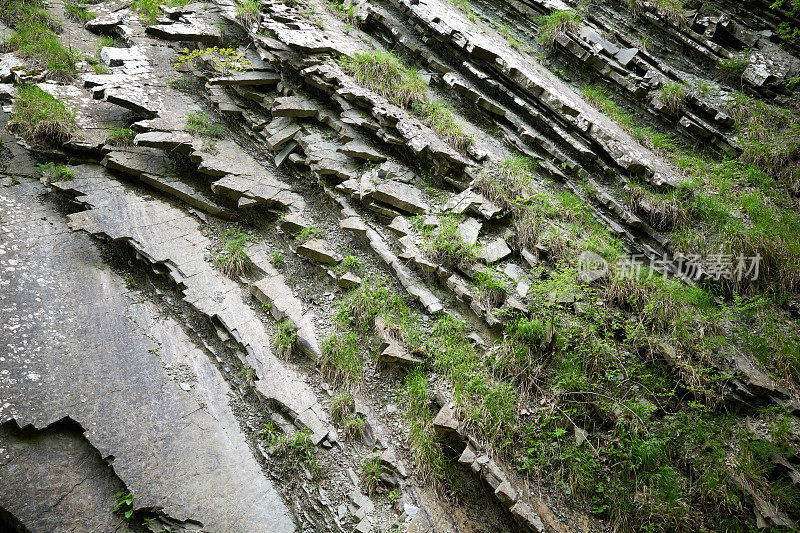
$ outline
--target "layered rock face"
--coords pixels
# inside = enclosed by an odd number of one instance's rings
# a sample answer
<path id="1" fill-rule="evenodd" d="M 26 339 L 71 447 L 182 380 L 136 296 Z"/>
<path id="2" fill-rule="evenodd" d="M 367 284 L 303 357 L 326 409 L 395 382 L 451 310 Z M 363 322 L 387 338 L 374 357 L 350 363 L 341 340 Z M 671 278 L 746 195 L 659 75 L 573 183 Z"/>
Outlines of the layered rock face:
<path id="1" fill-rule="evenodd" d="M 794 3 L 559 1 L 327 0 L 216 0 L 210 3 L 37 2 L 14 0 L 0 10 L 7 41 L 0 63 L 0 99 L 3 103 L 0 231 L 0 529 L 15 531 L 537 531 L 742 530 L 796 527 L 800 514 L 800 337 L 797 326 L 800 253 L 799 7 Z"/>

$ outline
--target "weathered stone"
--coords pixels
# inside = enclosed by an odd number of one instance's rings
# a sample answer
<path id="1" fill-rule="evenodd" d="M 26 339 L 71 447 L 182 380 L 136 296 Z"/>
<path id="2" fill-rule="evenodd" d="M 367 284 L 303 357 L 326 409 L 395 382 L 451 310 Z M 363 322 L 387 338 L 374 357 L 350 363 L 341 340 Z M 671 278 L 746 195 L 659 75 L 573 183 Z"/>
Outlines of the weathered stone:
<path id="1" fill-rule="evenodd" d="M 212 85 L 241 86 L 252 86 L 275 85 L 281 81 L 281 77 L 279 73 L 266 71 L 248 71 L 237 73 L 227 76 L 212 78 L 207 82 Z"/>
<path id="2" fill-rule="evenodd" d="M 340 228 L 356 233 L 360 235 L 366 235 L 368 228 L 367 226 L 360 217 L 354 216 L 355 217 L 350 217 L 340 220 L 339 224 Z"/>
<path id="3" fill-rule="evenodd" d="M 421 214 L 431 209 L 424 200 L 422 193 L 419 189 L 410 185 L 394 181 L 384 181 L 377 186 L 372 197 L 409 213 L 416 214 Z"/>
<path id="4" fill-rule="evenodd" d="M 190 20 L 186 23 L 161 24 L 149 26 L 145 29 L 147 33 L 165 40 L 188 42 L 199 42 L 209 44 L 222 44 L 222 30 L 218 27 L 200 20 L 199 18 L 193 15 L 187 15 L 185 18 Z"/>
<path id="5" fill-rule="evenodd" d="M 347 290 L 355 288 L 361 285 L 362 279 L 356 275 L 350 272 L 348 272 L 338 278 L 337 282 L 339 286 Z"/>
<path id="6" fill-rule="evenodd" d="M 312 102 L 305 98 L 297 96 L 292 96 L 288 97 L 277 97 L 273 103 L 272 112 L 273 116 L 278 117 L 286 117 L 309 118 L 316 117 L 319 112 L 319 108 Z"/>
<path id="7" fill-rule="evenodd" d="M 300 213 L 289 213 L 282 218 L 280 223 L 282 230 L 292 233 L 298 233 L 309 226 L 308 222 L 305 219 Z"/>
<path id="8" fill-rule="evenodd" d="M 329 265 L 337 265 L 341 260 L 339 255 L 328 248 L 327 242 L 321 239 L 312 239 L 297 247 L 297 252 L 298 254 L 317 262 Z"/>
<path id="9" fill-rule="evenodd" d="M 392 342 L 388 343 L 385 343 L 379 356 L 379 360 L 404 366 L 414 365 L 424 363 L 421 359 L 411 356 L 403 347 L 399 342 Z"/>
<path id="10" fill-rule="evenodd" d="M 460 436 L 459 423 L 455 414 L 455 404 L 451 402 L 441 408 L 437 414 L 433 422 L 433 426 L 436 431 L 443 434 L 456 434 Z"/>
<path id="11" fill-rule="evenodd" d="M 386 161 L 386 157 L 374 149 L 370 147 L 361 141 L 354 140 L 349 142 L 342 147 L 338 149 L 338 151 L 350 157 L 357 159 L 380 163 Z"/>
<path id="12" fill-rule="evenodd" d="M 513 506 L 516 502 L 518 498 L 517 492 L 507 479 L 499 485 L 495 490 L 495 493 L 498 498 L 505 505 L 509 507 Z"/>
<path id="13" fill-rule="evenodd" d="M 543 533 L 545 528 L 541 518 L 534 511 L 530 506 L 521 502 L 517 502 L 511 509 L 512 516 L 524 527 L 526 527 L 538 533 Z"/>
<path id="14" fill-rule="evenodd" d="M 490 264 L 494 263 L 508 257 L 511 253 L 510 249 L 503 238 L 499 237 L 487 244 L 478 252 L 478 256 Z"/>

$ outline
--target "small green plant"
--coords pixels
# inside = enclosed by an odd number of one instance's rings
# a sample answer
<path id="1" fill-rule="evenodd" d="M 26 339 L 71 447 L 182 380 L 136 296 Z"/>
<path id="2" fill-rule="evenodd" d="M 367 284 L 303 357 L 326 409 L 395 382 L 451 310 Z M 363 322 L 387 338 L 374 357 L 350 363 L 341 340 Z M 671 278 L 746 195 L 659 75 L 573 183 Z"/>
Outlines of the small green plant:
<path id="1" fill-rule="evenodd" d="M 76 22 L 85 23 L 95 18 L 96 14 L 90 11 L 83 5 L 76 0 L 67 0 L 64 4 L 64 8 L 67 18 Z"/>
<path id="2" fill-rule="evenodd" d="M 258 21 L 258 15 L 260 11 L 260 2 L 257 0 L 241 0 L 236 2 L 236 18 L 240 20 L 244 25 L 249 26 Z"/>
<path id="3" fill-rule="evenodd" d="M 565 35 L 569 32 L 576 32 L 583 20 L 583 15 L 573 10 L 557 10 L 549 14 L 541 17 L 536 21 L 539 25 L 537 33 L 537 41 L 544 46 L 548 48 L 552 48 L 558 38 Z"/>
<path id="4" fill-rule="evenodd" d="M 363 270 L 363 264 L 362 260 L 355 256 L 351 255 L 347 255 L 335 268 L 337 274 L 341 275 L 347 272 L 352 272 L 355 274 L 360 275 Z"/>
<path id="5" fill-rule="evenodd" d="M 184 128 L 187 132 L 204 137 L 211 138 L 222 138 L 225 133 L 225 128 L 220 124 L 214 121 L 205 114 L 198 112 L 190 112 L 187 118 L 186 124 Z"/>
<path id="6" fill-rule="evenodd" d="M 355 5 L 351 3 L 350 7 L 345 7 L 345 3 L 340 0 L 332 0 L 328 3 L 331 12 L 335 15 L 342 21 L 352 26 L 357 27 L 362 22 L 360 18 L 357 14 L 357 10 Z"/>
<path id="7" fill-rule="evenodd" d="M 465 134 L 462 123 L 457 118 L 451 107 L 444 100 L 426 100 L 422 102 L 413 104 L 413 109 L 422 117 L 422 121 L 433 128 L 445 141 L 458 150 L 465 150 L 472 143 L 472 137 Z"/>
<path id="8" fill-rule="evenodd" d="M 389 499 L 392 504 L 394 505 L 398 503 L 401 497 L 401 494 L 399 488 L 393 488 L 388 494 Z"/>
<path id="9" fill-rule="evenodd" d="M 246 233 L 237 228 L 226 230 L 224 237 L 222 249 L 214 256 L 213 261 L 214 265 L 219 268 L 227 275 L 231 277 L 238 275 L 244 274 L 250 270 L 252 266 L 252 261 L 247 255 L 245 249 L 248 243 L 255 239 Z"/>
<path id="10" fill-rule="evenodd" d="M 302 465 L 307 468 L 313 477 L 317 478 L 321 472 L 321 467 L 318 462 L 315 455 L 315 447 L 311 438 L 311 431 L 307 429 L 297 431 L 291 435 L 280 432 L 273 422 L 269 421 L 260 432 L 260 437 L 266 441 L 270 449 L 271 453 L 281 456 L 288 456 L 293 459 L 296 463 Z"/>
<path id="11" fill-rule="evenodd" d="M 271 254 L 270 259 L 270 263 L 276 267 L 281 266 L 285 263 L 283 253 L 281 250 L 276 250 Z"/>
<path id="12" fill-rule="evenodd" d="M 479 299 L 485 307 L 492 308 L 498 307 L 502 305 L 505 299 L 508 288 L 505 281 L 498 272 L 488 268 L 486 271 L 477 271 L 474 280 Z"/>
<path id="13" fill-rule="evenodd" d="M 362 464 L 362 474 L 361 479 L 368 494 L 371 497 L 382 484 L 383 482 L 382 478 L 385 472 L 382 460 L 379 456 L 373 455 L 366 459 Z"/>
<path id="14" fill-rule="evenodd" d="M 224 76 L 230 75 L 233 72 L 240 72 L 252 68 L 252 62 L 244 56 L 244 52 L 234 48 L 220 48 L 215 46 L 210 48 L 189 50 L 188 48 L 184 48 L 178 55 L 176 62 L 174 63 L 175 69 L 184 66 L 197 66 L 199 61 L 202 59 L 205 66 L 209 67 L 210 71 L 216 74 Z"/>
<path id="15" fill-rule="evenodd" d="M 254 369 L 250 366 L 246 366 L 241 369 L 239 373 L 240 377 L 244 379 L 249 382 L 253 381 L 256 377 L 256 373 Z"/>
<path id="16" fill-rule="evenodd" d="M 416 69 L 407 65 L 396 55 L 392 51 L 374 50 L 354 53 L 352 57 L 342 56 L 339 61 L 344 70 L 353 76 L 357 82 L 366 86 L 399 105 L 406 106 L 424 101 L 427 89 L 427 85 Z"/>
<path id="17" fill-rule="evenodd" d="M 331 381 L 349 386 L 355 386 L 362 379 L 364 370 L 364 360 L 361 354 L 357 337 L 355 333 L 339 332 L 330 336 L 323 341 L 321 348 L 323 356 L 321 361 L 323 374 Z"/>
<path id="18" fill-rule="evenodd" d="M 134 131 L 128 128 L 110 128 L 106 137 L 106 144 L 114 146 L 131 146 L 136 135 Z"/>
<path id="19" fill-rule="evenodd" d="M 122 491 L 115 494 L 116 503 L 112 513 L 120 515 L 129 523 L 134 514 L 134 497 L 130 491 Z"/>
<path id="20" fill-rule="evenodd" d="M 363 434 L 366 424 L 365 419 L 360 415 L 354 414 L 346 417 L 342 422 L 342 435 L 345 440 L 350 440 L 359 438 Z"/>
<path id="21" fill-rule="evenodd" d="M 61 81 L 71 80 L 77 72 L 77 64 L 81 57 L 80 53 L 64 46 L 55 31 L 60 25 L 54 21 L 43 7 L 37 8 L 23 8 L 18 13 L 18 22 L 12 26 L 13 30 L 11 37 L 6 40 L 5 45 L 9 51 L 18 51 L 20 55 L 30 60 L 38 67 L 47 71 L 50 76 Z M 28 6 L 33 5 L 22 1 L 19 5 Z"/>
<path id="22" fill-rule="evenodd" d="M 348 391 L 337 393 L 337 394 L 331 398 L 330 405 L 331 416 L 334 422 L 341 423 L 346 418 L 355 412 L 355 400 L 352 394 Z"/>
<path id="23" fill-rule="evenodd" d="M 477 250 L 475 246 L 465 243 L 462 238 L 458 220 L 455 216 L 449 215 L 442 217 L 438 228 L 434 229 L 422 228 L 425 243 L 424 250 L 427 256 L 432 260 L 448 267 L 454 267 L 462 263 L 469 264 L 473 263 L 476 258 Z"/>
<path id="24" fill-rule="evenodd" d="M 37 164 L 36 168 L 40 174 L 42 176 L 50 183 L 62 181 L 68 181 L 75 178 L 74 171 L 73 169 L 65 165 L 50 162 L 43 164 Z"/>
<path id="25" fill-rule="evenodd" d="M 749 51 L 745 50 L 738 54 L 732 57 L 721 60 L 719 65 L 720 77 L 724 80 L 728 80 L 728 81 L 740 78 L 746 69 L 749 63 Z"/>
<path id="26" fill-rule="evenodd" d="M 150 24 L 154 24 L 162 13 L 161 6 L 171 7 L 182 6 L 187 4 L 189 0 L 134 0 L 131 4 L 131 8 L 140 14 L 145 23 Z"/>
<path id="27" fill-rule="evenodd" d="M 298 242 L 304 243 L 312 239 L 321 238 L 325 236 L 325 231 L 312 224 L 305 227 L 298 233 L 297 238 Z"/>
<path id="28" fill-rule="evenodd" d="M 686 84 L 674 82 L 675 83 L 666 83 L 661 86 L 658 91 L 658 96 L 668 110 L 673 114 L 678 112 L 683 109 L 688 90 Z"/>
<path id="29" fill-rule="evenodd" d="M 298 336 L 297 331 L 292 322 L 287 319 L 283 319 L 278 324 L 276 333 L 274 339 L 273 339 L 276 351 L 279 357 L 286 358 L 290 357 L 297 347 Z"/>
<path id="30" fill-rule="evenodd" d="M 17 96 L 14 101 L 11 125 L 16 133 L 29 142 L 36 145 L 65 142 L 72 135 L 77 126 L 74 112 L 69 109 L 65 103 L 34 85 L 22 85 L 17 87 Z"/>

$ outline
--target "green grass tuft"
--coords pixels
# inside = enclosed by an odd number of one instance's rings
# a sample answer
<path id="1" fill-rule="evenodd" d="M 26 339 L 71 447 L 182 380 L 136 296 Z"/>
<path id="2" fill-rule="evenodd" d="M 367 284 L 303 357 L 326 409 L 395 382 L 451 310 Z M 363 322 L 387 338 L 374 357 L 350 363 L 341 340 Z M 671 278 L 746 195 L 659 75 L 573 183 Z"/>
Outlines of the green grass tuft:
<path id="1" fill-rule="evenodd" d="M 465 134 L 462 122 L 456 116 L 451 107 L 444 100 L 425 100 L 427 101 L 413 104 L 413 109 L 421 116 L 424 123 L 430 126 L 450 145 L 459 150 L 466 150 L 472 141 L 472 137 Z"/>
<path id="2" fill-rule="evenodd" d="M 247 255 L 245 249 L 248 243 L 254 241 L 253 237 L 236 228 L 225 231 L 222 248 L 213 258 L 213 264 L 227 275 L 233 277 L 247 273 L 252 267 L 252 261 Z"/>
<path id="3" fill-rule="evenodd" d="M 220 138 L 224 137 L 225 129 L 221 124 L 214 122 L 211 118 L 204 114 L 199 112 L 190 112 L 187 117 L 187 121 L 184 128 L 187 132 L 204 137 L 211 138 Z"/>
<path id="4" fill-rule="evenodd" d="M 416 69 L 405 64 L 402 59 L 390 51 L 374 50 L 354 53 L 352 57 L 343 57 L 339 60 L 343 68 L 361 84 L 384 96 L 395 104 L 403 106 L 409 106 L 415 103 L 420 103 L 426 100 L 427 85 Z"/>
<path id="5" fill-rule="evenodd" d="M 17 94 L 13 104 L 12 121 L 14 131 L 23 138 L 34 145 L 42 145 L 52 143 L 63 143 L 75 132 L 77 125 L 74 112 L 67 108 L 66 104 L 34 85 L 22 85 L 17 87 Z"/>
<path id="6" fill-rule="evenodd" d="M 558 38 L 570 32 L 576 32 L 583 20 L 583 15 L 573 10 L 556 10 L 550 14 L 542 16 L 538 20 L 537 41 L 544 46 L 549 48 L 553 47 Z"/>

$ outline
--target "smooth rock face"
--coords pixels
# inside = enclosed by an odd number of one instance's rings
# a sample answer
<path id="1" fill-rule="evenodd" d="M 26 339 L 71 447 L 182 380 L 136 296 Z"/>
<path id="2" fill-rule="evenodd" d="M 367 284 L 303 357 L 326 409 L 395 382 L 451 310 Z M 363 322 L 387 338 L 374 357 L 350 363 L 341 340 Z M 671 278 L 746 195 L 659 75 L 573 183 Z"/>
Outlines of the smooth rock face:
<path id="1" fill-rule="evenodd" d="M 425 201 L 420 190 L 415 187 L 404 183 L 393 181 L 384 181 L 377 186 L 373 195 L 374 198 L 398 208 L 409 213 L 418 214 L 428 211 L 430 208 Z"/>
<path id="2" fill-rule="evenodd" d="M 332 265 L 338 264 L 340 260 L 339 255 L 329 249 L 327 242 L 321 239 L 313 239 L 297 247 L 297 253 L 312 260 L 323 264 Z"/>
<path id="3" fill-rule="evenodd" d="M 153 321 L 154 309 L 136 311 L 123 280 L 105 266 L 93 244 L 68 230 L 60 213 L 51 212 L 34 200 L 40 189 L 28 184 L 0 191 L 2 261 L 16 261 L 19 267 L 2 275 L 7 284 L 0 293 L 0 316 L 4 325 L 1 338 L 8 349 L 0 367 L 0 422 L 15 421 L 17 425 L 44 429 L 67 416 L 85 429 L 85 445 L 75 442 L 58 447 L 69 462 L 69 447 L 95 448 L 102 457 L 114 456 L 113 471 L 136 497 L 136 506 L 162 508 L 164 514 L 179 522 L 189 519 L 200 523 L 209 531 L 231 530 L 244 531 L 294 531 L 294 524 L 288 512 L 255 460 L 229 411 L 223 379 L 213 377 L 200 397 L 184 391 L 165 371 L 160 358 L 184 358 L 198 351 L 181 331 L 163 322 Z M 94 513 L 108 513 L 110 502 L 90 500 L 95 483 L 113 483 L 106 473 L 82 487 L 87 499 L 78 498 L 78 492 L 50 512 L 36 507 L 24 512 L 41 512 L 42 520 L 57 520 L 61 527 L 79 527 L 87 522 L 86 507 L 95 504 Z M 16 502 L 29 502 L 24 493 L 29 487 L 15 483 L 26 473 L 12 474 L 2 466 L 0 494 Z M 142 218 L 114 213 L 129 226 Z M 15 460 L 23 471 L 32 466 L 19 454 Z M 198 361 L 214 374 L 205 354 L 199 353 Z M 200 406 L 201 402 L 217 411 L 215 417 Z M 169 346 L 153 341 L 171 338 Z M 99 221 L 83 223 L 96 228 Z M 0 463 L 7 463 L 7 453 Z"/>

